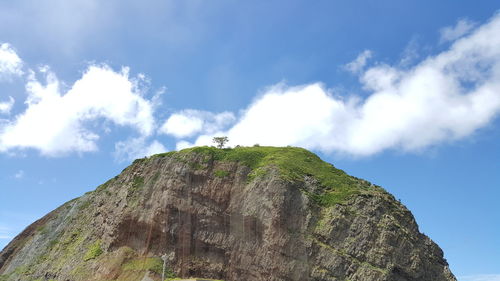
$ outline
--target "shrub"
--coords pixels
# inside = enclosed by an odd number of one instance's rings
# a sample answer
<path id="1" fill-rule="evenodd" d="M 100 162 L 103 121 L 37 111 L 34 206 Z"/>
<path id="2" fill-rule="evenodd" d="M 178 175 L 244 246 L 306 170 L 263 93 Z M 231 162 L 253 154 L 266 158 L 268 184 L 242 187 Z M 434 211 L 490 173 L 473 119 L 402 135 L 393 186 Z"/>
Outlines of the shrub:
<path id="1" fill-rule="evenodd" d="M 101 248 L 101 244 L 100 240 L 97 240 L 90 246 L 86 253 L 84 257 L 84 261 L 86 261 L 97 258 L 99 256 L 103 253 L 103 250 Z"/>
<path id="2" fill-rule="evenodd" d="M 229 175 L 229 172 L 228 171 L 220 170 L 216 170 L 214 173 L 215 176 L 221 178 L 223 178 Z"/>

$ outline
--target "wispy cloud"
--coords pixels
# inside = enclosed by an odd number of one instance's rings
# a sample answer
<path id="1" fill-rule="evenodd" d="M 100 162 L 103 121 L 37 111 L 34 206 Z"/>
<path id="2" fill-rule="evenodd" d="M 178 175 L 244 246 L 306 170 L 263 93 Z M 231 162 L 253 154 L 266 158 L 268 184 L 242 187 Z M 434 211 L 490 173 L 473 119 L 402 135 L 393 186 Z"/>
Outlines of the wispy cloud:
<path id="1" fill-rule="evenodd" d="M 344 153 L 359 156 L 367 156 L 389 149 L 398 149 L 406 151 L 416 151 L 438 144 L 464 138 L 490 123 L 500 112 L 500 38 L 500 15 L 496 15 L 487 23 L 471 31 L 469 35 L 451 45 L 448 50 L 434 56 L 428 57 L 408 69 L 381 63 L 360 73 L 360 82 L 369 95 L 364 99 L 354 96 L 343 98 L 318 83 L 293 87 L 278 85 L 271 87 L 261 96 L 244 110 L 234 126 L 221 132 L 199 135 L 192 144 L 183 139 L 178 144 L 182 146 L 210 144 L 213 136 L 223 134 L 229 137 L 231 145 L 252 145 L 256 143 L 263 145 L 296 145 L 328 152 Z M 367 53 L 354 62 L 353 71 L 363 64 Z"/>
<path id="2" fill-rule="evenodd" d="M 21 59 L 17 54 L 10 44 L 6 43 L 0 43 L 0 79 L 9 77 L 15 75 L 19 76 L 23 74 L 22 67 L 23 63 Z"/>
<path id="3" fill-rule="evenodd" d="M 199 19 L 205 14 L 200 12 L 212 7 L 212 5 L 203 1 L 171 1 L 155 0 L 149 1 L 148 5 L 135 1 L 111 0 L 107 1 L 89 0 L 47 0 L 42 3 L 36 0 L 18 0 L 16 1 L 0 1 L 0 26 L 5 27 L 1 32 L 8 34 L 10 38 L 14 38 L 26 48 L 32 48 L 38 52 L 48 52 L 63 57 L 73 57 L 86 50 L 90 47 L 94 48 L 98 46 L 105 48 L 113 41 L 109 37 L 118 37 L 125 32 L 131 34 L 138 33 L 145 39 L 153 37 L 157 40 L 167 41 L 172 46 L 184 46 L 184 42 L 192 42 L 200 39 L 206 28 L 205 21 Z M 129 18 L 141 18 L 133 23 Z M 164 32 L 166 27 L 170 32 Z"/>
<path id="4" fill-rule="evenodd" d="M 14 178 L 19 179 L 23 178 L 25 174 L 26 173 L 22 170 L 20 170 L 14 174 Z"/>
<path id="5" fill-rule="evenodd" d="M 363 70 L 363 69 L 367 63 L 367 62 L 372 56 L 372 51 L 368 50 L 364 50 L 363 52 L 358 55 L 356 59 L 344 65 L 344 69 L 352 73 L 358 73 Z"/>
<path id="6" fill-rule="evenodd" d="M 458 277 L 458 280 L 461 281 L 500 281 L 500 274 L 482 274 L 478 275 L 474 275 L 464 276 Z"/>
<path id="7" fill-rule="evenodd" d="M 0 114 L 10 114 L 10 113 L 15 101 L 14 98 L 10 97 L 9 97 L 8 101 L 6 101 L 0 102 Z"/>
<path id="8" fill-rule="evenodd" d="M 477 24 L 467 19 L 462 19 L 457 22 L 455 26 L 451 26 L 445 27 L 440 30 L 440 39 L 441 43 L 451 41 L 453 41 L 469 33 Z"/>
<path id="9" fill-rule="evenodd" d="M 42 4 L 32 0 L 21 0 L 7 5 L 3 4 L 0 10 L 0 25 L 9 27 L 15 30 L 22 30 L 26 33 L 30 34 L 30 39 L 38 41 L 38 47 L 44 47 L 50 44 L 52 49 L 56 50 L 62 54 L 69 54 L 82 46 L 89 37 L 92 31 L 98 36 L 98 27 L 105 31 L 112 22 L 113 6 L 102 4 L 95 0 L 76 0 L 72 1 L 50 0 L 46 1 Z M 31 24 L 34 22 L 38 24 Z"/>
<path id="10" fill-rule="evenodd" d="M 168 151 L 161 143 L 156 140 L 152 140 L 149 144 L 146 138 L 142 137 L 132 138 L 125 141 L 120 141 L 115 144 L 115 150 L 114 155 L 116 160 L 120 162 L 127 161 L 148 156 Z"/>
<path id="11" fill-rule="evenodd" d="M 3 240 L 9 240 L 13 238 L 10 233 L 10 229 L 6 227 L 0 226 L 0 239 Z"/>

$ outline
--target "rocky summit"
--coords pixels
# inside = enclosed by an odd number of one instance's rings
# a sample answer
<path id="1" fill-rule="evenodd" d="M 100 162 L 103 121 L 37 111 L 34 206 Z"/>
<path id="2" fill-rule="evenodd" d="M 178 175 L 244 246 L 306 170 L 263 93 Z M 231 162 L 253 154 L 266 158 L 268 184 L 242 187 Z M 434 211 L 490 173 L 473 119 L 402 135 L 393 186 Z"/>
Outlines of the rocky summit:
<path id="1" fill-rule="evenodd" d="M 136 160 L 120 174 L 88 193 L 66 203 L 29 226 L 0 252 L 0 280 L 69 280 L 160 280 L 163 273 L 166 279 L 182 278 L 196 280 L 328 280 L 447 281 L 456 280 L 451 272 L 440 248 L 429 238 L 420 232 L 412 214 L 390 194 L 380 187 L 361 179 L 350 176 L 305 149 L 292 147 L 262 147 L 256 146 L 219 149 L 212 147 L 197 147 Z"/>

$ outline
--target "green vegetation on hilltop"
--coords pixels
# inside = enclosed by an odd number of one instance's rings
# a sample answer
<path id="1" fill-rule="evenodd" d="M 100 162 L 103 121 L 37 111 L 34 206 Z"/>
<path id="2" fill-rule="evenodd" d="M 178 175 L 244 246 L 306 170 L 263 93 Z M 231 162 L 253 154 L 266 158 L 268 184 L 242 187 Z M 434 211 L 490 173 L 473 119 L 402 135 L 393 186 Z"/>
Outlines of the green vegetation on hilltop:
<path id="1" fill-rule="evenodd" d="M 204 155 L 206 161 L 219 161 L 238 162 L 248 167 L 252 170 L 249 175 L 249 181 L 267 174 L 268 168 L 273 166 L 278 168 L 282 179 L 291 182 L 305 182 L 308 178 L 318 182 L 322 189 L 314 191 L 303 190 L 313 201 L 322 206 L 329 206 L 340 203 L 352 195 L 359 193 L 361 187 L 368 187 L 367 182 L 351 177 L 341 170 L 337 169 L 332 165 L 322 160 L 315 154 L 305 149 L 296 147 L 268 147 L 262 146 L 229 148 L 221 149 L 214 147 L 203 146 L 185 149 L 175 153 L 171 152 L 152 156 L 152 158 L 169 156 L 178 157 L 194 153 Z M 220 177 L 223 176 L 221 172 L 216 171 L 216 176 Z"/>

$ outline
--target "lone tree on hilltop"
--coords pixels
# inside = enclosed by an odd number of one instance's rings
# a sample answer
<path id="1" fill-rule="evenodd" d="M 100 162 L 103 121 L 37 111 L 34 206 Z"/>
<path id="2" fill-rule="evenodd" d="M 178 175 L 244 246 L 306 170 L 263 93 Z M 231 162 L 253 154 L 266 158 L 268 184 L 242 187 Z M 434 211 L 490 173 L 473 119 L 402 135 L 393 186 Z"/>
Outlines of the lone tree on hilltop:
<path id="1" fill-rule="evenodd" d="M 217 147 L 217 148 L 221 149 L 224 148 L 225 145 L 228 141 L 228 137 L 224 136 L 222 137 L 215 137 L 213 138 L 213 142 L 216 143 Z"/>

